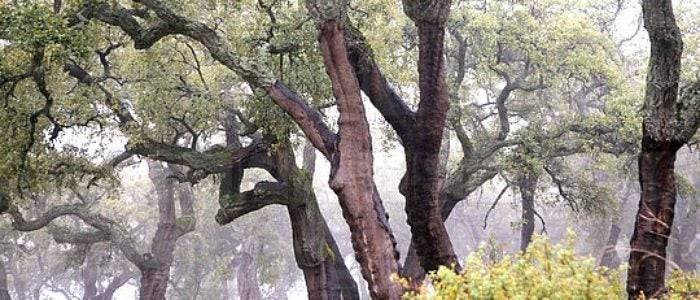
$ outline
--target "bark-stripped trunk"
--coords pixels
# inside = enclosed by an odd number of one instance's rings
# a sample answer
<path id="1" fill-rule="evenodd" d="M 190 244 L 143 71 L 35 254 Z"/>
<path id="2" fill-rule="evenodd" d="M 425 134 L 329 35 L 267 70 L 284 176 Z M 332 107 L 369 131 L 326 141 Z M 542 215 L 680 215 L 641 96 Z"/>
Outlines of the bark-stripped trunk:
<path id="1" fill-rule="evenodd" d="M 642 144 L 642 152 L 639 159 L 639 179 L 641 187 L 641 199 L 631 242 L 630 267 L 628 274 L 628 291 L 631 298 L 642 292 L 648 297 L 657 296 L 664 291 L 666 262 L 666 250 L 673 223 L 676 189 L 674 165 L 678 145 L 667 143 L 658 143 L 645 139 Z"/>
<path id="2" fill-rule="evenodd" d="M 345 45 L 344 34 L 338 22 L 334 20 L 329 20 L 320 27 L 319 40 L 327 72 L 331 80 L 339 112 L 339 137 L 336 150 L 331 158 L 331 177 L 328 183 L 338 196 L 343 211 L 343 215 L 350 228 L 353 245 L 357 260 L 361 263 L 363 276 L 368 283 L 371 296 L 375 299 L 399 299 L 403 291 L 399 284 L 391 280 L 391 275 L 399 272 L 398 253 L 395 248 L 396 244 L 388 223 L 388 218 L 374 183 L 373 176 L 373 157 L 370 132 L 361 97 L 359 85 L 347 56 Z"/>
<path id="3" fill-rule="evenodd" d="M 7 276 L 4 263 L 0 258 L 0 300 L 11 300 L 11 298 L 9 292 Z"/>
<path id="4" fill-rule="evenodd" d="M 443 222 L 447 220 L 451 213 L 459 202 L 466 198 L 482 184 L 496 176 L 497 171 L 484 171 L 479 169 L 477 164 L 467 159 L 463 159 L 458 169 L 447 178 L 444 186 L 440 194 L 441 211 L 441 215 Z M 410 278 L 413 284 L 418 284 L 422 282 L 425 277 L 426 273 L 420 264 L 420 259 L 416 252 L 414 245 L 410 243 L 406 260 L 400 274 L 406 278 Z"/>
<path id="5" fill-rule="evenodd" d="M 673 224 L 676 190 L 674 167 L 677 151 L 694 136 L 700 123 L 700 83 L 688 86 L 679 99 L 678 94 L 681 60 L 683 48 L 682 36 L 676 23 L 671 0 L 644 0 L 642 3 L 644 23 L 650 38 L 651 48 L 643 113 L 643 128 L 642 147 L 638 162 L 641 194 L 634 232 L 630 244 L 631 251 L 630 255 L 627 288 L 629 298 L 636 298 L 641 292 L 647 297 L 657 297 L 665 291 L 666 248 Z"/>
<path id="6" fill-rule="evenodd" d="M 522 224 L 521 231 L 521 239 L 520 250 L 525 251 L 532 240 L 535 228 L 535 195 L 538 178 L 538 176 L 532 172 L 529 172 L 519 180 L 518 185 L 521 195 L 521 220 Z"/>
<path id="7" fill-rule="evenodd" d="M 442 222 L 446 221 L 449 214 L 458 202 L 456 201 L 448 200 L 447 194 L 444 192 L 445 182 L 447 175 L 447 164 L 449 159 L 450 147 L 450 138 L 449 131 L 444 131 L 440 149 L 439 158 L 440 162 L 438 165 L 438 182 L 440 189 L 441 219 Z M 401 275 L 402 277 L 411 279 L 411 283 L 415 289 L 421 284 L 425 276 L 425 271 L 420 264 L 420 258 L 416 252 L 413 242 L 411 242 L 408 249 L 406 259 L 403 267 L 401 270 Z"/>
<path id="8" fill-rule="evenodd" d="M 421 92 L 421 105 L 425 105 L 424 110 L 420 105 L 416 118 L 416 125 L 417 139 L 408 141 L 403 140 L 406 156 L 407 171 L 402 181 L 402 191 L 406 197 L 406 210 L 412 235 L 412 241 L 421 260 L 422 267 L 427 270 L 436 270 L 439 265 L 449 265 L 458 263 L 440 213 L 439 194 L 441 185 L 439 173 L 439 152 L 447 108 L 447 92 L 445 87 L 442 64 L 442 53 L 444 33 L 444 28 L 433 24 L 423 24 L 418 27 L 421 47 L 419 58 L 419 68 Z"/>
<path id="9" fill-rule="evenodd" d="M 442 186 L 439 169 L 441 144 L 449 105 L 447 84 L 445 80 L 444 51 L 445 22 L 449 14 L 451 1 L 408 1 L 403 2 L 405 12 L 415 23 L 418 29 L 419 45 L 418 71 L 419 77 L 420 101 L 415 116 L 415 123 L 410 134 L 401 136 L 406 156 L 406 173 L 402 181 L 402 192 L 406 198 L 407 221 L 411 228 L 412 242 L 421 261 L 421 266 L 428 271 L 436 270 L 440 265 L 458 265 L 449 236 L 442 220 L 439 195 Z"/>

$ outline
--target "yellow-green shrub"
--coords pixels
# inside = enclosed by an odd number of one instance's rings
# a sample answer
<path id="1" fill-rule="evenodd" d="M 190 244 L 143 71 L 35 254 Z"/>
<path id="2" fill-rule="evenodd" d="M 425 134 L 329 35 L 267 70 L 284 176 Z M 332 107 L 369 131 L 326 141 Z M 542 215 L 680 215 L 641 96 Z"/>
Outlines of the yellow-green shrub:
<path id="1" fill-rule="evenodd" d="M 622 269 L 612 270 L 597 266 L 595 259 L 590 257 L 578 257 L 574 255 L 573 235 L 570 235 L 567 242 L 562 245 L 553 245 L 544 237 L 536 236 L 526 252 L 506 257 L 496 262 L 487 262 L 484 248 L 468 256 L 462 270 L 459 274 L 448 268 L 443 267 L 429 276 L 432 287 L 424 288 L 418 293 L 410 293 L 405 298 L 410 300 L 451 299 L 627 299 L 624 283 L 621 273 Z M 675 271 L 669 280 L 669 299 L 687 299 L 698 295 L 700 284 L 698 274 L 685 274 Z"/>

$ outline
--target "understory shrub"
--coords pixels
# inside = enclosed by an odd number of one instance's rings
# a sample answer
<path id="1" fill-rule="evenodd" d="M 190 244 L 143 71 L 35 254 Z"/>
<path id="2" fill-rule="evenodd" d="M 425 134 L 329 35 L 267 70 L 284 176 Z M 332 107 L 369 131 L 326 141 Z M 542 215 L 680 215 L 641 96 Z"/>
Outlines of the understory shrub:
<path id="1" fill-rule="evenodd" d="M 489 261 L 486 249 L 482 248 L 469 256 L 465 262 L 461 273 L 456 273 L 452 269 L 444 267 L 429 275 L 430 285 L 422 288 L 417 292 L 407 294 L 405 298 L 410 300 L 475 299 L 627 299 L 623 276 L 624 266 L 613 270 L 598 266 L 593 257 L 579 257 L 574 254 L 574 236 L 570 233 L 566 243 L 554 246 L 546 237 L 536 236 L 526 251 L 513 255 L 507 255 L 495 262 Z M 671 272 L 668 282 L 669 293 L 664 297 L 670 299 L 700 299 L 700 276 L 696 273 Z"/>

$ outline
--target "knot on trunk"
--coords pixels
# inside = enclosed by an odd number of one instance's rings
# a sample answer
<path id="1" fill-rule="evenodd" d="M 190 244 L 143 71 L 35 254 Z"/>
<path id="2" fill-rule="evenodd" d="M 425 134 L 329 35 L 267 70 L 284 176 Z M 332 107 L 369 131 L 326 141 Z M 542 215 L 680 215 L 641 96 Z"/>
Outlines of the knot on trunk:
<path id="1" fill-rule="evenodd" d="M 654 140 L 660 142 L 676 142 L 682 145 L 690 140 L 695 134 L 700 124 L 700 82 L 696 82 L 686 86 L 681 89 L 679 98 L 674 102 L 666 104 L 661 104 L 656 107 L 645 106 L 644 131 Z M 667 118 L 661 118 L 658 116 L 667 116 Z"/>
<path id="2" fill-rule="evenodd" d="M 406 15 L 417 24 L 424 23 L 443 25 L 448 21 L 451 3 L 451 0 L 403 0 L 403 7 Z"/>
<path id="3" fill-rule="evenodd" d="M 342 23 L 345 20 L 347 8 L 349 4 L 349 0 L 306 0 L 306 5 L 309 12 L 316 22 L 317 25 L 322 25 L 327 22 L 332 21 L 338 21 Z"/>

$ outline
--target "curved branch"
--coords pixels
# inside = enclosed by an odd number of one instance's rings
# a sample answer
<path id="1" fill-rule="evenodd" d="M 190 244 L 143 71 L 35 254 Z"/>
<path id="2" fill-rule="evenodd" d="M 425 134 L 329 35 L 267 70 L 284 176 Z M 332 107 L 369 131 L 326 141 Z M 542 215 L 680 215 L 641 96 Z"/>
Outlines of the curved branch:
<path id="1" fill-rule="evenodd" d="M 253 190 L 248 191 L 238 194 L 230 195 L 231 199 L 224 199 L 223 207 L 218 211 L 215 217 L 217 223 L 222 225 L 227 224 L 239 217 L 251 212 L 258 210 L 263 207 L 274 204 L 286 205 L 290 205 L 291 200 L 290 191 L 285 183 L 261 181 L 257 183 Z"/>
<path id="2" fill-rule="evenodd" d="M 402 139 L 406 138 L 406 135 L 410 134 L 414 123 L 415 114 L 408 106 L 405 102 L 394 90 L 386 79 L 375 61 L 369 45 L 365 38 L 359 30 L 348 24 L 345 29 L 346 46 L 349 60 L 353 66 L 361 89 L 368 97 L 371 103 L 379 110 L 382 115 Z"/>
<path id="3" fill-rule="evenodd" d="M 143 266 L 144 262 L 142 255 L 136 249 L 127 231 L 123 229 L 121 225 L 114 221 L 99 214 L 90 212 L 84 205 L 79 205 L 71 204 L 54 206 L 45 213 L 34 220 L 25 220 L 18 207 L 11 203 L 7 213 L 13 218 L 12 226 L 15 230 L 24 231 L 35 231 L 47 226 L 54 220 L 59 217 L 71 215 L 77 217 L 87 224 L 100 231 L 104 235 L 108 235 L 112 243 L 120 249 L 127 259 L 139 267 Z M 63 236 L 67 239 L 75 238 L 80 239 L 96 238 L 96 234 L 90 232 L 89 235 L 80 237 L 70 236 Z"/>
<path id="4" fill-rule="evenodd" d="M 78 232 L 73 232 L 68 228 L 57 226 L 49 226 L 49 231 L 54 240 L 58 243 L 71 244 L 91 244 L 110 241 L 111 237 L 108 232 L 100 231 Z"/>
<path id="5" fill-rule="evenodd" d="M 156 160 L 186 166 L 194 170 L 202 171 L 208 174 L 223 173 L 235 166 L 241 166 L 245 168 L 252 167 L 258 167 L 266 170 L 274 176 L 276 169 L 274 164 L 268 154 L 270 146 L 269 142 L 263 139 L 257 138 L 250 145 L 236 150 L 226 147 L 214 147 L 206 151 L 200 152 L 187 147 L 182 147 L 152 140 L 147 141 L 129 146 L 127 153 L 121 155 L 117 158 L 122 159 L 126 156 L 131 155 L 141 155 Z"/>
<path id="6" fill-rule="evenodd" d="M 547 233 L 546 224 L 544 218 L 540 215 L 538 211 L 533 208 L 533 213 L 539 218 L 542 223 L 542 227 L 541 234 L 543 233 Z"/>
<path id="7" fill-rule="evenodd" d="M 495 208 L 499 201 L 508 189 L 510 186 L 508 183 L 502 190 L 492 204 L 488 210 L 484 218 L 484 222 L 483 229 L 485 230 L 487 226 L 487 221 L 490 214 Z M 543 223 L 544 225 L 544 220 Z"/>
<path id="8" fill-rule="evenodd" d="M 324 122 L 319 112 L 314 109 L 295 92 L 286 87 L 282 82 L 273 77 L 272 72 L 263 65 L 255 61 L 245 59 L 237 55 L 231 48 L 225 38 L 220 37 L 215 30 L 202 23 L 191 20 L 176 14 L 159 1 L 155 0 L 138 0 L 138 2 L 153 10 L 160 19 L 149 27 L 145 28 L 135 19 L 132 11 L 126 9 L 119 5 L 100 4 L 88 1 L 82 11 L 85 18 L 94 18 L 111 25 L 119 27 L 131 37 L 135 44 L 135 49 L 147 49 L 165 36 L 177 34 L 186 36 L 201 43 L 209 52 L 213 58 L 231 70 L 247 82 L 254 90 L 258 88 L 262 89 L 299 125 L 301 129 L 319 151 L 329 158 L 334 151 L 336 136 Z M 69 24 L 76 24 L 79 22 L 69 22 Z"/>

